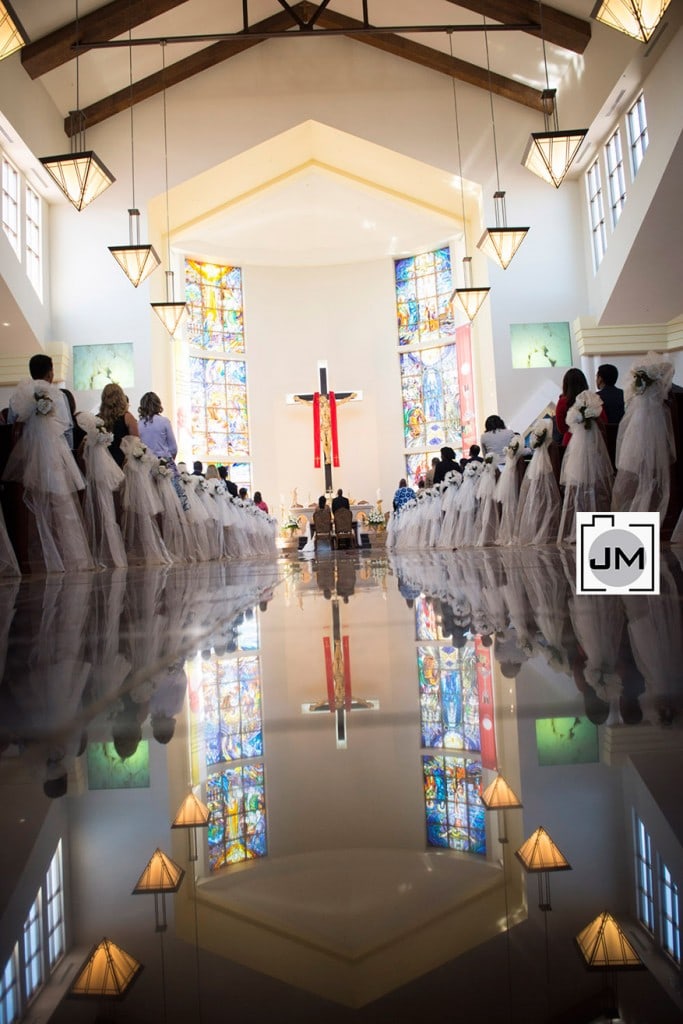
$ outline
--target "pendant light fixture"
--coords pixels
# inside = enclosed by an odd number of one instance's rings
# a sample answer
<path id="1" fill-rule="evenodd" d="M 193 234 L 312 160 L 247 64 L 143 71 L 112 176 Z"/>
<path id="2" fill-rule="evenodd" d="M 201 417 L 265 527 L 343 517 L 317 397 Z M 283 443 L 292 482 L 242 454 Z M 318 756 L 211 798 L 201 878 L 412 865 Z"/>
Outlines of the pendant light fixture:
<path id="1" fill-rule="evenodd" d="M 672 0 L 599 0 L 592 12 L 591 17 L 610 27 L 622 32 L 642 42 L 648 42 L 654 33 L 669 5 Z"/>
<path id="2" fill-rule="evenodd" d="M 84 113 L 80 108 L 79 83 L 79 54 L 80 42 L 78 0 L 76 0 L 76 109 L 69 112 L 71 149 L 71 153 L 40 158 L 42 164 L 66 197 L 79 212 L 105 191 L 116 179 L 92 150 L 86 150 L 85 143 L 86 122 Z"/>
<path id="3" fill-rule="evenodd" d="M 487 228 L 477 244 L 478 248 L 505 270 L 509 265 L 528 232 L 530 227 L 508 227 L 505 200 L 505 192 L 501 190 L 497 146 L 490 62 L 486 17 L 484 15 L 484 32 L 492 126 L 497 189 L 493 197 L 496 226 Z"/>
<path id="4" fill-rule="evenodd" d="M 134 118 L 132 52 L 132 32 L 129 28 L 129 61 L 130 107 L 131 163 L 132 204 L 128 211 L 129 221 L 129 245 L 108 246 L 110 252 L 135 288 L 152 273 L 160 264 L 160 259 L 152 244 L 140 244 L 140 214 L 135 202 Z"/>
<path id="5" fill-rule="evenodd" d="M 527 143 L 522 159 L 522 165 L 547 182 L 559 189 L 587 134 L 587 129 L 560 130 L 556 98 L 556 90 L 549 87 L 549 81 L 545 39 L 543 31 L 542 2 L 539 0 L 539 22 L 541 30 L 546 86 L 541 95 L 544 115 L 545 130 L 541 132 L 532 132 Z"/>
<path id="6" fill-rule="evenodd" d="M 167 125 L 165 40 L 161 42 L 162 55 L 163 88 L 162 93 L 165 173 L 166 226 L 167 248 L 166 295 L 166 301 L 151 303 L 151 307 L 164 325 L 171 338 L 173 337 L 187 308 L 186 302 L 176 302 L 174 294 L 174 274 L 171 269 L 170 229 L 169 202 Z"/>
<path id="7" fill-rule="evenodd" d="M 3 0 L 0 4 L 0 61 L 28 44 L 28 37 L 8 0 Z"/>
<path id="8" fill-rule="evenodd" d="M 471 323 L 473 321 L 490 290 L 490 287 L 473 287 L 472 282 L 471 258 L 468 254 L 467 241 L 467 227 L 465 207 L 464 186 L 462 174 L 462 163 L 456 88 L 455 79 L 452 76 L 452 84 L 458 159 L 458 171 L 460 184 L 465 255 L 462 261 L 463 265 L 464 287 L 454 289 L 450 297 L 451 304 L 457 302 Z M 448 32 L 451 61 L 453 59 L 452 33 Z"/>

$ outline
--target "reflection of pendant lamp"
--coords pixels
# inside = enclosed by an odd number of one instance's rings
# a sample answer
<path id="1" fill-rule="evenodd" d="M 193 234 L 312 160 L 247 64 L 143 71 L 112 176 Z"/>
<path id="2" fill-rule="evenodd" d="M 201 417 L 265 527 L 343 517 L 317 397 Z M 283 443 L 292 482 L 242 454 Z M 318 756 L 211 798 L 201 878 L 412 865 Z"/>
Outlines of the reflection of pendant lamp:
<path id="1" fill-rule="evenodd" d="M 187 308 L 186 302 L 176 302 L 174 294 L 174 275 L 171 266 L 169 203 L 167 126 L 165 41 L 161 42 L 162 51 L 163 97 L 163 120 L 164 142 L 166 218 L 167 246 L 166 295 L 166 302 L 151 302 L 152 308 L 163 324 L 170 336 L 173 337 Z"/>
<path id="2" fill-rule="evenodd" d="M 96 999 L 122 999 L 128 989 L 138 977 L 143 968 L 142 964 L 108 938 L 104 939 L 92 950 L 78 972 L 68 991 L 69 997 Z"/>
<path id="3" fill-rule="evenodd" d="M 133 894 L 155 894 L 155 931 L 165 931 L 167 927 L 165 900 L 165 894 L 177 892 L 183 880 L 185 871 L 169 857 L 157 848 L 145 868 L 134 888 Z"/>
<path id="4" fill-rule="evenodd" d="M 539 827 L 522 845 L 515 854 L 527 872 L 538 874 L 539 908 L 544 911 L 552 910 L 550 898 L 549 877 L 550 872 L 571 870 L 571 866 L 543 827 Z"/>
<path id="5" fill-rule="evenodd" d="M 619 1017 L 618 972 L 637 970 L 644 970 L 645 966 L 619 924 L 612 915 L 604 911 L 581 931 L 574 940 L 588 970 L 605 973 L 605 1012 L 610 1019 Z"/>
<path id="6" fill-rule="evenodd" d="M 8 0 L 3 0 L 0 4 L 0 61 L 28 44 L 28 37 Z"/>
<path id="7" fill-rule="evenodd" d="M 171 825 L 171 829 L 186 829 L 188 833 L 188 857 L 191 862 L 198 859 L 196 828 L 208 828 L 210 811 L 206 804 L 199 800 L 194 793 L 190 792 L 181 805 Z"/>
<path id="8" fill-rule="evenodd" d="M 132 53 L 132 35 L 129 28 L 129 61 L 130 107 L 131 165 L 132 199 L 131 207 L 128 211 L 129 219 L 129 245 L 110 246 L 109 250 L 135 288 L 152 273 L 160 264 L 160 260 L 152 244 L 140 244 L 140 214 L 135 202 L 135 170 L 134 147 L 134 119 Z"/>
<path id="9" fill-rule="evenodd" d="M 501 191 L 500 184 L 493 97 L 488 40 L 486 28 L 486 18 L 484 15 L 484 31 L 489 89 L 497 188 L 493 196 L 496 226 L 487 228 L 477 244 L 478 248 L 497 263 L 503 270 L 507 268 L 529 231 L 529 227 L 508 227 L 505 200 L 505 192 Z"/>
<path id="10" fill-rule="evenodd" d="M 454 289 L 450 297 L 451 304 L 457 302 L 471 323 L 475 318 L 490 289 L 486 287 L 482 288 L 472 286 L 471 259 L 467 254 L 467 233 L 461 151 L 455 77 L 452 75 L 452 85 L 455 121 L 458 157 L 458 171 L 460 183 L 465 254 L 463 259 L 464 287 Z M 450 59 L 453 60 L 452 32 L 449 32 Z"/>
<path id="11" fill-rule="evenodd" d="M 69 112 L 70 124 L 69 133 L 71 141 L 71 153 L 40 158 L 42 164 L 66 197 L 79 212 L 93 201 L 115 181 L 114 177 L 93 151 L 85 149 L 85 116 L 79 105 L 79 49 L 80 45 L 78 0 L 76 0 L 76 109 Z"/>
<path id="12" fill-rule="evenodd" d="M 642 42 L 647 42 L 652 36 L 670 3 L 670 0 L 598 0 L 590 16 L 610 27 L 618 30 Z"/>
<path id="13" fill-rule="evenodd" d="M 487 810 L 498 810 L 498 834 L 499 842 L 508 843 L 505 824 L 505 810 L 524 807 L 521 802 L 502 775 L 498 775 L 494 781 L 484 790 L 481 797 L 482 803 Z"/>
<path id="14" fill-rule="evenodd" d="M 549 80 L 545 40 L 543 32 L 542 2 L 539 0 L 539 22 L 541 30 L 546 86 L 542 93 L 545 131 L 531 133 L 522 158 L 522 165 L 547 182 L 559 188 L 579 150 L 587 133 L 587 129 L 560 130 L 556 99 L 556 90 L 549 87 Z"/>

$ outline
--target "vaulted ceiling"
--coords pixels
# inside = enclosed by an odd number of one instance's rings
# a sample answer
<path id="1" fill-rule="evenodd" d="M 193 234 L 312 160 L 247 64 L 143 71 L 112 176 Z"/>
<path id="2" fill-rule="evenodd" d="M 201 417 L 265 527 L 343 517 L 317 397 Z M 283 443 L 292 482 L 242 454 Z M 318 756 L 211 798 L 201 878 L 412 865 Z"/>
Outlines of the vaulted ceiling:
<path id="1" fill-rule="evenodd" d="M 28 0 L 16 6 L 32 42 L 22 50 L 22 65 L 31 78 L 41 78 L 64 115 L 67 135 L 76 130 L 67 114 L 74 106 L 75 57 L 79 54 L 79 105 L 90 127 L 180 82 L 273 39 L 304 38 L 309 39 L 341 35 L 466 82 L 533 109 L 542 110 L 541 91 L 545 87 L 543 35 L 546 57 L 555 83 L 574 59 L 583 54 L 591 38 L 590 10 L 593 0 L 562 0 L 562 9 L 532 0 L 330 0 L 290 2 L 286 0 L 245 0 L 219 4 L 212 0 L 115 0 L 103 6 L 87 0 L 55 0 L 47 6 L 42 0 Z"/>

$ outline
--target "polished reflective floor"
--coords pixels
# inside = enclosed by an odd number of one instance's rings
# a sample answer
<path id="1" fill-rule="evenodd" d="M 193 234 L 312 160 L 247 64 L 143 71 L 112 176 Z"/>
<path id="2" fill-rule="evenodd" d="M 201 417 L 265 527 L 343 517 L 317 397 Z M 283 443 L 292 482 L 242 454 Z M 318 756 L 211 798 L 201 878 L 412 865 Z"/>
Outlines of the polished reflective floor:
<path id="1" fill-rule="evenodd" d="M 5 1005 L 21 1004 L 28 1020 L 206 1021 L 397 1022 L 430 1019 L 581 1022 L 612 1019 L 655 1024 L 682 1020 L 678 895 L 683 882 L 683 817 L 679 790 L 683 760 L 682 549 L 663 549 L 659 597 L 575 596 L 573 552 L 551 548 L 392 555 L 379 548 L 273 560 L 0 581 L 1 777 L 3 801 L 1 965 Z M 144 966 L 121 1000 L 73 999 L 68 993 L 91 949 L 106 936 Z M 615 915 L 643 965 L 639 971 L 588 971 L 573 939 L 605 910 Z M 527 872 L 515 853 L 540 826 L 546 830 L 570 868 L 541 875 Z M 180 869 L 167 894 L 132 893 L 157 848 Z M 171 830 L 171 821 L 191 789 L 210 807 L 209 827 Z M 480 795 L 500 772 L 524 806 L 500 812 L 485 810 Z"/>

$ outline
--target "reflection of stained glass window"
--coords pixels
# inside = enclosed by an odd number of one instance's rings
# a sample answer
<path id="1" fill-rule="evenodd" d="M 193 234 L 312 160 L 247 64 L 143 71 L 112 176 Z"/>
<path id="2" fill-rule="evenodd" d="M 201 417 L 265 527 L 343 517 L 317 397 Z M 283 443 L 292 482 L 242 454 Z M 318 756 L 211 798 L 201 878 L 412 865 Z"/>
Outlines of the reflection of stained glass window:
<path id="1" fill-rule="evenodd" d="M 444 640 L 441 621 L 437 615 L 433 600 L 423 595 L 419 595 L 415 600 L 416 634 L 416 640 Z"/>
<path id="2" fill-rule="evenodd" d="M 484 809 L 480 799 L 482 790 L 482 771 L 480 763 L 462 756 L 422 756 L 427 829 L 427 841 L 430 846 L 442 847 L 467 852 L 482 854 L 486 853 L 486 842 Z"/>
<path id="3" fill-rule="evenodd" d="M 204 734 L 207 768 L 222 762 L 263 756 L 263 735 L 259 660 L 257 656 L 239 657 L 219 657 L 215 656 L 201 662 L 203 704 L 204 708 Z"/>
<path id="4" fill-rule="evenodd" d="M 250 455 L 247 400 L 247 365 L 244 358 L 236 358 L 245 354 L 241 269 L 185 259 L 185 285 L 189 314 L 186 325 L 186 336 L 189 346 L 187 353 L 177 358 L 183 364 L 177 368 L 181 406 L 178 425 L 181 448 L 189 444 L 192 453 L 182 452 L 186 457 L 212 463 L 233 463 L 237 460 L 249 469 L 243 460 Z M 185 421 L 184 408 L 188 403 L 190 407 L 190 422 Z"/>
<path id="5" fill-rule="evenodd" d="M 463 648 L 440 645 L 418 648 L 418 665 L 420 696 L 422 746 L 428 748 L 468 750 L 480 750 L 479 691 L 477 675 L 477 657 L 474 641 L 468 641 Z"/>
<path id="6" fill-rule="evenodd" d="M 472 433 L 474 425 L 473 400 L 469 376 L 471 372 L 469 327 L 455 327 L 450 304 L 452 285 L 450 250 L 445 248 L 395 261 L 395 276 L 399 345 L 412 347 L 399 353 L 401 379 L 407 478 L 413 487 L 429 468 L 431 459 L 443 446 L 448 445 L 460 452 L 474 440 Z"/>
<path id="7" fill-rule="evenodd" d="M 267 852 L 265 806 L 264 767 L 263 762 L 231 767 L 207 777 L 207 804 L 211 813 L 208 833 L 209 853 L 209 864 L 212 871 L 231 864 L 264 856 Z"/>

